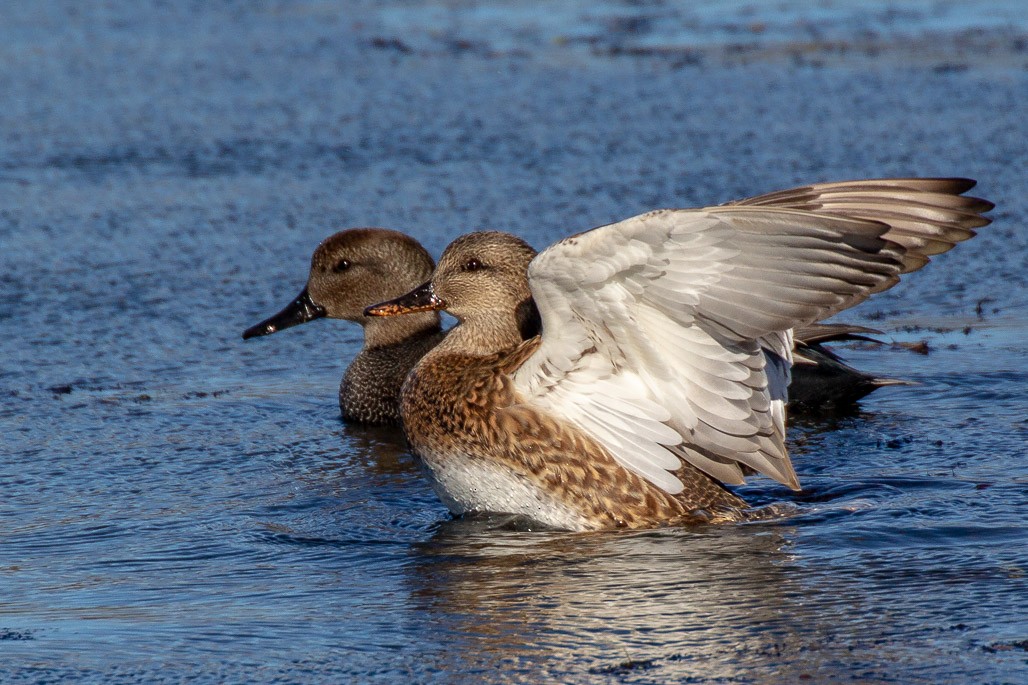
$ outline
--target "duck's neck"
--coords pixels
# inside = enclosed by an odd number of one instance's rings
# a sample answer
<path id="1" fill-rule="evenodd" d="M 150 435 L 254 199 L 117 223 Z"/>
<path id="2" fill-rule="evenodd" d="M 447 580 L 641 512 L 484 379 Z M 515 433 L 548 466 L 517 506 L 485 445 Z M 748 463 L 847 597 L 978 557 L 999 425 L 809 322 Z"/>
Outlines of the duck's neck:
<path id="1" fill-rule="evenodd" d="M 479 357 L 485 357 L 514 347 L 522 341 L 522 335 L 517 319 L 498 312 L 489 312 L 461 321 L 448 334 L 446 338 L 432 353 L 457 354 Z"/>
<path id="2" fill-rule="evenodd" d="M 428 311 L 392 317 L 366 317 L 362 320 L 364 331 L 364 349 L 371 349 L 399 344 L 415 336 L 431 335 L 441 330 L 441 324 L 438 312 Z"/>

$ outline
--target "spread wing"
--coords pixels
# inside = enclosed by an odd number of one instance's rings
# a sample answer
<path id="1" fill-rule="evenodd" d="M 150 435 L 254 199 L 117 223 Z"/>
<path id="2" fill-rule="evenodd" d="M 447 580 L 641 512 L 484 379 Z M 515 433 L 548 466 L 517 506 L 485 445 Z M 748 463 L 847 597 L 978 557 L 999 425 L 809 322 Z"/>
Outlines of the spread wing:
<path id="1" fill-rule="evenodd" d="M 919 269 L 929 262 L 929 257 L 949 250 L 957 243 L 975 236 L 975 229 L 988 225 L 991 220 L 981 215 L 994 207 L 993 203 L 979 198 L 962 195 L 976 185 L 975 180 L 960 178 L 893 178 L 823 183 L 770 193 L 729 203 L 724 206 L 779 207 L 879 221 L 890 226 L 884 237 L 900 244 L 907 250 L 903 258 L 905 273 Z"/>
<path id="2" fill-rule="evenodd" d="M 746 466 L 793 487 L 799 487 L 784 445 L 784 386 L 787 382 L 792 327 L 825 318 L 896 282 L 905 249 L 880 237 L 890 229 L 880 222 L 771 207 L 724 206 L 699 210 L 660 210 L 574 236 L 540 253 L 529 266 L 530 287 L 542 319 L 543 342 L 514 375 L 514 384 L 524 401 L 573 422 L 599 440 L 620 463 L 673 495 L 684 488 L 676 474 L 683 459 L 724 483 L 741 483 Z"/>
<path id="3" fill-rule="evenodd" d="M 890 178 L 814 184 L 731 202 L 725 206 L 775 207 L 872 220 L 887 224 L 890 229 L 882 236 L 905 247 L 902 273 L 918 270 L 929 262 L 929 257 L 948 251 L 957 243 L 973 237 L 976 229 L 988 225 L 991 220 L 982 215 L 994 207 L 994 203 L 975 197 L 962 195 L 977 185 L 974 180 L 963 178 Z M 813 327 L 795 333 L 797 341 L 813 343 L 841 337 L 824 335 L 827 330 L 822 324 L 820 330 Z M 838 330 L 839 323 L 834 325 L 839 333 L 868 333 L 860 330 Z M 783 354 L 775 347 L 767 346 L 770 356 Z M 781 378 L 772 378 L 773 387 L 781 383 Z M 787 371 L 783 380 L 787 388 L 790 379 Z"/>

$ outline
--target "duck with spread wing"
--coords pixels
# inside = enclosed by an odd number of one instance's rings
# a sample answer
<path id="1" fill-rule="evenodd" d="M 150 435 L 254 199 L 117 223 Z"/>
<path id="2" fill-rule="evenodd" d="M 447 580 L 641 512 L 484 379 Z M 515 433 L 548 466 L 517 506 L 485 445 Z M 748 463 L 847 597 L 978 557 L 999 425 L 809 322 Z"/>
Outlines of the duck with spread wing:
<path id="1" fill-rule="evenodd" d="M 516 514 L 550 527 L 577 531 L 650 527 L 696 520 L 737 520 L 748 505 L 728 488 L 753 473 L 764 474 L 796 490 L 800 486 L 785 446 L 785 411 L 794 328 L 826 318 L 894 285 L 903 273 L 915 269 L 983 225 L 992 203 L 963 195 L 974 183 L 961 179 L 884 179 L 816 185 L 703 209 L 658 210 L 566 238 L 537 255 L 522 239 L 501 232 L 478 232 L 458 238 L 445 251 L 430 280 L 408 294 L 365 310 L 370 317 L 446 309 L 459 323 L 415 365 L 401 390 L 401 412 L 408 441 L 427 469 L 437 493 L 454 515 L 483 511 Z M 523 341 L 522 330 L 533 299 L 541 319 L 541 335 Z"/>

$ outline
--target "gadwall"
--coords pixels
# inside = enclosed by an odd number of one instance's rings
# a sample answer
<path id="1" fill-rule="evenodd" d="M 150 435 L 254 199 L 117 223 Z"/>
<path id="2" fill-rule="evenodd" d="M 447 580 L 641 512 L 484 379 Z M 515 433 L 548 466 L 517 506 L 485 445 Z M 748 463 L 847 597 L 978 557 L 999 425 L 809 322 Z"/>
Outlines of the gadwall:
<path id="1" fill-rule="evenodd" d="M 957 179 L 893 179 L 820 185 L 706 209 L 655 211 L 567 238 L 539 254 L 516 236 L 495 232 L 474 233 L 457 239 L 446 249 L 430 281 L 399 298 L 368 308 L 371 317 L 446 309 L 459 321 L 446 338 L 419 361 L 401 388 L 401 413 L 408 440 L 430 475 L 434 489 L 454 515 L 483 511 L 513 513 L 550 527 L 577 531 L 655 526 L 697 520 L 737 520 L 747 504 L 726 487 L 757 471 L 795 489 L 800 487 L 785 446 L 785 408 L 794 328 L 826 318 L 894 285 L 900 277 L 984 223 L 991 202 L 961 196 L 974 182 Z M 542 335 L 523 342 L 515 313 L 533 298 L 541 317 Z"/>
<path id="2" fill-rule="evenodd" d="M 364 316 L 364 309 L 370 304 L 408 291 L 431 276 L 434 263 L 427 251 L 415 240 L 399 232 L 381 228 L 360 228 L 341 231 L 324 240 L 313 253 L 308 283 L 298 297 L 280 312 L 245 331 L 243 339 L 266 335 L 323 317 L 355 321 L 363 327 L 365 343 L 344 374 L 339 389 L 339 404 L 343 420 L 372 424 L 395 424 L 399 422 L 398 396 L 403 380 L 417 361 L 443 338 L 439 314 L 432 311 L 422 312 L 409 319 L 375 319 Z"/>
<path id="3" fill-rule="evenodd" d="M 829 324 L 816 323 L 793 329 L 793 364 L 791 368 L 791 380 L 788 390 L 788 408 L 791 414 L 802 413 L 820 415 L 850 411 L 868 394 L 883 387 L 917 385 L 910 381 L 872 375 L 850 366 L 834 351 L 825 345 L 832 342 L 855 342 L 881 344 L 881 331 L 861 326 L 837 323 Z"/>

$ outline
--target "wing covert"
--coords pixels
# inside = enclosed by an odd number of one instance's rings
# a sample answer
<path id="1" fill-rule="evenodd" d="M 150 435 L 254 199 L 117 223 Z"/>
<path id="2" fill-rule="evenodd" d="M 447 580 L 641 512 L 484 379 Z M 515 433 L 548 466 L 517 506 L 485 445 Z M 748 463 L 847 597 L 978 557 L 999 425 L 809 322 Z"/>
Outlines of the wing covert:
<path id="1" fill-rule="evenodd" d="M 894 283 L 902 267 L 903 248 L 881 237 L 890 227 L 879 222 L 772 207 L 725 206 L 700 210 L 659 210 L 573 236 L 540 253 L 529 266 L 530 287 L 542 320 L 543 342 L 514 375 L 515 386 L 524 400 L 576 424 L 594 436 L 623 465 L 668 492 L 677 493 L 684 487 L 675 474 L 683 459 L 724 483 L 741 484 L 745 468 L 754 469 L 793 487 L 799 487 L 784 445 L 784 396 L 788 381 L 792 327 L 829 316 Z"/>

